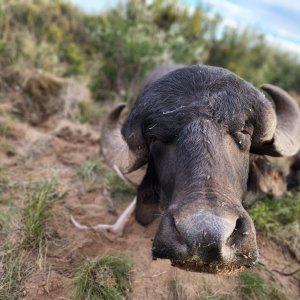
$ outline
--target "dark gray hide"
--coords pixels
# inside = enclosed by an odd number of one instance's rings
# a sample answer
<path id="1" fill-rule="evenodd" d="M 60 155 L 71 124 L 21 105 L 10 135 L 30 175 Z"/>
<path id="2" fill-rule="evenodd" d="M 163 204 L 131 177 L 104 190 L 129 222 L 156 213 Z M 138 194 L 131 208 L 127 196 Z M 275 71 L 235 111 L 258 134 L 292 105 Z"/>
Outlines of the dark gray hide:
<path id="1" fill-rule="evenodd" d="M 253 265 L 258 259 L 255 228 L 251 219 L 243 207 L 242 200 L 247 191 L 247 186 L 251 153 L 279 156 L 291 156 L 299 150 L 300 137 L 294 127 L 300 126 L 299 112 L 293 99 L 279 88 L 269 85 L 262 86 L 273 98 L 276 107 L 259 91 L 249 83 L 224 68 L 196 65 L 191 67 L 164 66 L 156 68 L 144 83 L 141 93 L 131 110 L 122 127 L 122 136 L 126 143 L 120 137 L 120 145 L 116 160 L 123 172 L 130 172 L 148 163 L 147 172 L 138 190 L 138 199 L 136 217 L 139 222 L 145 225 L 151 222 L 157 211 L 158 202 L 162 206 L 163 212 L 160 225 L 155 237 L 152 251 L 153 257 L 170 259 L 172 264 L 186 270 L 215 273 L 226 273 Z M 123 108 L 119 108 L 119 112 L 110 117 L 110 125 Z"/>

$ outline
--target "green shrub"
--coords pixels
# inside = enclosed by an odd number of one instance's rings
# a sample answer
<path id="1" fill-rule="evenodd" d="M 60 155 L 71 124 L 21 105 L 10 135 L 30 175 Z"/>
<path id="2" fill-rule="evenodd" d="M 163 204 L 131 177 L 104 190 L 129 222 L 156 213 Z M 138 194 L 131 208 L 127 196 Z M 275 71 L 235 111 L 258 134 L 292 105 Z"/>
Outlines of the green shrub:
<path id="1" fill-rule="evenodd" d="M 137 23 L 127 17 L 124 11 L 120 10 L 113 10 L 102 17 L 93 30 L 92 41 L 95 48 L 101 49 L 102 64 L 97 71 L 91 82 L 91 89 L 96 100 L 100 100 L 117 95 L 126 100 L 131 99 L 138 84 L 145 75 L 153 66 L 161 61 L 159 57 L 163 50 L 158 37 L 158 30 L 150 22 L 149 24 Z"/>
<path id="2" fill-rule="evenodd" d="M 280 199 L 275 199 L 269 196 L 259 201 L 251 208 L 250 208 L 249 212 L 255 223 L 257 228 L 269 232 L 274 232 L 283 226 L 290 224 L 294 222 L 299 221 L 300 217 L 300 193 L 293 193 L 289 192 L 284 196 Z"/>
<path id="3" fill-rule="evenodd" d="M 98 14 L 87 14 L 64 0 L 51 1 L 41 0 L 15 1 L 3 0 L 0 6 L 0 67 L 13 66 L 21 68 L 35 67 L 66 76 L 86 76 L 95 99 L 99 101 L 115 98 L 127 101 L 136 97 L 141 80 L 152 67 L 160 63 L 177 63 L 186 64 L 203 63 L 225 67 L 257 85 L 266 82 L 274 83 L 288 90 L 299 92 L 300 62 L 296 56 L 271 47 L 262 34 L 249 29 L 243 30 L 225 27 L 220 16 L 212 14 L 199 5 L 192 12 L 178 0 L 155 0 L 148 4 L 141 0 L 127 0 L 117 7 Z"/>

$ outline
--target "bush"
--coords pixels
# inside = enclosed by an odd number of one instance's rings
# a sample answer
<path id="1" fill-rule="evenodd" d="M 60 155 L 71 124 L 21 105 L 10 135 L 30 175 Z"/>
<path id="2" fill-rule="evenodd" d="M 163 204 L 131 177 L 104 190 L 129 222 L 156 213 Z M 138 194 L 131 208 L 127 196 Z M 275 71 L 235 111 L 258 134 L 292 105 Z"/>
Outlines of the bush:
<path id="1" fill-rule="evenodd" d="M 300 193 L 292 193 L 290 192 L 280 199 L 274 199 L 270 196 L 256 203 L 249 211 L 249 212 L 255 223 L 257 228 L 271 233 L 274 232 L 283 226 L 290 224 L 294 222 L 299 221 L 300 217 Z"/>
<path id="2" fill-rule="evenodd" d="M 299 260 L 300 258 L 300 196 L 299 192 L 295 193 L 290 192 L 280 199 L 273 199 L 272 197 L 268 197 L 256 203 L 249 211 L 250 214 L 255 224 L 257 229 L 265 233 L 278 243 L 288 248 L 291 253 Z"/>
<path id="3" fill-rule="evenodd" d="M 140 81 L 153 66 L 160 63 L 173 63 L 188 64 L 203 63 L 225 67 L 257 85 L 267 82 L 276 84 L 288 90 L 299 92 L 300 64 L 299 59 L 294 55 L 280 51 L 270 46 L 263 35 L 248 29 L 241 31 L 235 28 L 224 27 L 221 18 L 208 12 L 200 5 L 192 11 L 177 0 L 155 0 L 148 4 L 141 0 L 128 0 L 116 8 L 98 14 L 88 15 L 64 0 L 51 1 L 41 0 L 36 1 L 4 0 L 0 8 L 0 67 L 16 65 L 22 68 L 39 68 L 65 76 L 87 76 L 95 99 L 99 101 L 116 98 L 126 101 L 136 97 Z"/>

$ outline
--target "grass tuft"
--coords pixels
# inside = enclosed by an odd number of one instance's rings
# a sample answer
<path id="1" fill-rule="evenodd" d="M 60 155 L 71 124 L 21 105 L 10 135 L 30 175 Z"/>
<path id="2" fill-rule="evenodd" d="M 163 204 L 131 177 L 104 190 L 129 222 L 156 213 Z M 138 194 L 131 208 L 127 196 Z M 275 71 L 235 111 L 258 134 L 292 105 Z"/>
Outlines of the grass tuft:
<path id="1" fill-rule="evenodd" d="M 123 256 L 107 256 L 93 259 L 87 259 L 78 269 L 75 275 L 74 284 L 73 299 L 78 300 L 98 300 L 102 299 L 109 300 L 114 300 L 123 299 L 127 294 L 129 290 L 129 274 L 131 263 L 127 257 Z"/>
<path id="2" fill-rule="evenodd" d="M 259 274 L 252 272 L 242 272 L 244 273 L 240 273 L 238 278 L 240 290 L 241 296 L 242 294 L 242 299 L 253 299 L 253 297 L 258 297 L 256 298 L 261 299 L 265 293 L 265 288 L 264 281 L 260 276 Z"/>
<path id="3" fill-rule="evenodd" d="M 18 252 L 14 251 L 1 257 L 0 264 L 0 299 L 10 300 L 14 300 L 21 299 L 23 295 L 24 287 L 22 284 L 22 282 L 29 270 L 25 263 L 26 258 L 24 252 Z"/>
<path id="4" fill-rule="evenodd" d="M 248 300 L 256 300 L 260 299 L 265 300 L 286 300 L 288 299 L 283 292 L 273 285 L 274 282 L 265 281 L 258 273 L 252 272 L 243 272 L 238 274 L 237 281 L 237 285 L 232 291 L 227 293 L 221 292 L 212 291 L 204 289 L 202 292 L 198 293 L 197 298 L 199 300 L 241 300 L 239 299 Z"/>
<path id="5" fill-rule="evenodd" d="M 275 199 L 268 197 L 256 203 L 249 211 L 250 214 L 255 224 L 257 229 L 267 234 L 271 238 L 282 245 L 286 246 L 299 260 L 300 258 L 300 192 L 294 193 L 290 192 L 280 199 Z"/>
<path id="6" fill-rule="evenodd" d="M 78 174 L 82 179 L 84 183 L 85 189 L 88 191 L 92 191 L 96 186 L 100 184 L 100 180 L 99 173 L 100 175 L 102 170 L 100 162 L 97 160 L 92 159 L 82 163 L 79 169 Z"/>
<path id="7" fill-rule="evenodd" d="M 233 295 L 221 294 L 210 292 L 208 292 L 204 291 L 197 296 L 197 300 L 230 300 L 237 299 L 232 296 Z"/>
<path id="8" fill-rule="evenodd" d="M 98 159 L 93 159 L 82 163 L 79 169 L 78 174 L 83 180 L 86 191 L 92 191 L 98 188 L 106 188 L 110 191 L 112 198 L 121 198 L 124 196 L 131 196 L 135 195 L 136 191 L 128 186 L 116 173 L 115 171 L 109 169 Z"/>
<path id="9" fill-rule="evenodd" d="M 136 194 L 136 190 L 129 187 L 126 182 L 117 175 L 114 171 L 109 171 L 111 172 L 107 173 L 106 177 L 111 194 L 112 198 L 120 198 L 123 196 L 133 196 Z"/>
<path id="10" fill-rule="evenodd" d="M 34 189 L 32 196 L 24 210 L 23 220 L 24 226 L 24 235 L 23 244 L 33 247 L 38 247 L 44 244 L 47 239 L 47 235 L 46 224 L 51 216 L 51 211 L 50 209 L 52 200 L 55 198 L 56 194 L 54 188 L 54 183 L 51 181 L 45 181 L 37 184 Z"/>
<path id="11" fill-rule="evenodd" d="M 257 299 L 272 300 L 287 300 L 286 296 L 277 288 L 264 282 L 264 280 L 259 274 L 252 272 L 241 272 L 238 277 L 238 282 L 240 297 L 240 299 L 247 300 Z"/>
<path id="12" fill-rule="evenodd" d="M 274 232 L 279 229 L 283 226 L 293 223 L 300 219 L 300 193 L 292 193 L 290 192 L 280 199 L 274 199 L 269 196 L 262 200 L 257 202 L 249 211 L 250 214 L 255 223 L 257 228 L 270 233 Z"/>

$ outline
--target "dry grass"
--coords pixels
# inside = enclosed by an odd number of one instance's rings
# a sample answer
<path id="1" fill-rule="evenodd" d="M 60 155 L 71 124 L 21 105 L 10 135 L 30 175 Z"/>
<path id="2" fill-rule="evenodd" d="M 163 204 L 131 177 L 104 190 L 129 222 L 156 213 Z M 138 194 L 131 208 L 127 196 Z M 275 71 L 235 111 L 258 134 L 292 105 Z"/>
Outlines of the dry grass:
<path id="1" fill-rule="evenodd" d="M 0 117 L 0 137 L 7 139 L 10 139 L 15 140 L 21 138 L 24 133 L 16 128 L 14 125 L 14 122 L 8 117 Z"/>
<path id="2" fill-rule="evenodd" d="M 98 124 L 103 120 L 105 116 L 108 113 L 107 109 L 103 105 L 99 105 L 99 103 L 88 101 L 83 101 L 79 103 L 78 108 L 79 108 L 76 117 L 81 123 L 85 123 Z"/>
<path id="3" fill-rule="evenodd" d="M 24 288 L 23 283 L 24 279 L 30 271 L 30 266 L 29 268 L 28 261 L 26 264 L 27 255 L 25 251 L 20 249 L 12 252 L 6 252 L 0 259 L 0 300 L 16 300 L 21 299 L 24 295 Z"/>
<path id="4" fill-rule="evenodd" d="M 295 256 L 298 262 L 300 262 L 300 221 L 296 221 L 292 223 L 285 226 L 280 229 L 279 230 L 275 236 L 275 239 L 280 242 L 284 245 L 288 247 L 288 248 Z"/>
<path id="5" fill-rule="evenodd" d="M 59 112 L 64 110 L 65 104 L 61 96 L 66 87 L 66 81 L 47 73 L 34 71 L 24 75 L 21 82 L 19 84 L 19 93 L 16 94 L 13 101 L 14 103 L 14 111 L 17 115 L 31 124 L 36 125 L 47 121 L 49 117 L 54 115 Z"/>
<path id="6" fill-rule="evenodd" d="M 182 287 L 176 278 L 175 277 L 169 282 L 170 288 L 170 293 L 168 297 L 169 300 L 186 300 L 186 296 L 185 295 Z"/>

